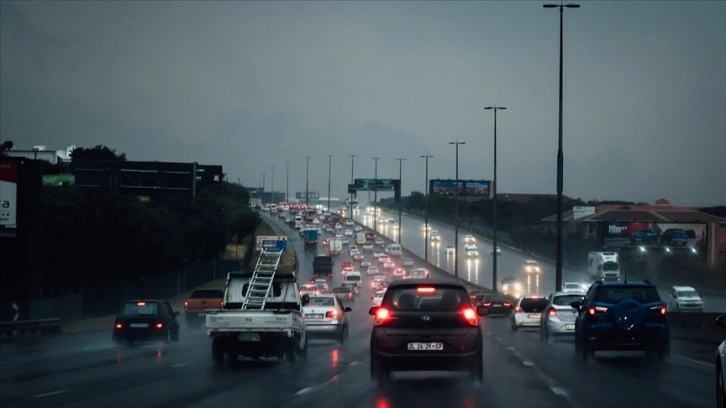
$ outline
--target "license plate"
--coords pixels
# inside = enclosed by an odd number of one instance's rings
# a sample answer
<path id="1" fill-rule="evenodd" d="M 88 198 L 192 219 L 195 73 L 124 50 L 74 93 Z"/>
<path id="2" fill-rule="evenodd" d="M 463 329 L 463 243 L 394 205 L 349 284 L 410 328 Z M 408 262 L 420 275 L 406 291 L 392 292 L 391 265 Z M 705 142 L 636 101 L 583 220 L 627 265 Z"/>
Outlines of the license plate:
<path id="1" fill-rule="evenodd" d="M 493 305 L 492 306 L 492 307 L 497 308 L 503 307 L 501 306 L 503 305 L 495 304 Z"/>
<path id="2" fill-rule="evenodd" d="M 540 317 L 540 315 L 538 314 L 528 314 L 528 318 L 531 319 L 539 319 Z"/>
<path id="3" fill-rule="evenodd" d="M 238 339 L 239 341 L 250 342 L 259 342 L 260 340 L 260 335 L 257 333 L 242 333 L 238 335 Z"/>
<path id="4" fill-rule="evenodd" d="M 573 324 L 566 324 L 565 327 L 566 330 L 575 330 L 575 325 Z"/>
<path id="5" fill-rule="evenodd" d="M 323 315 L 321 314 L 306 314 L 305 317 L 311 319 L 322 319 L 323 317 Z"/>
<path id="6" fill-rule="evenodd" d="M 132 323 L 128 326 L 131 328 L 147 328 L 149 327 L 148 323 Z"/>
<path id="7" fill-rule="evenodd" d="M 443 343 L 439 342 L 428 342 L 424 343 L 418 342 L 412 342 L 407 345 L 408 350 L 413 351 L 439 351 L 443 350 Z"/>

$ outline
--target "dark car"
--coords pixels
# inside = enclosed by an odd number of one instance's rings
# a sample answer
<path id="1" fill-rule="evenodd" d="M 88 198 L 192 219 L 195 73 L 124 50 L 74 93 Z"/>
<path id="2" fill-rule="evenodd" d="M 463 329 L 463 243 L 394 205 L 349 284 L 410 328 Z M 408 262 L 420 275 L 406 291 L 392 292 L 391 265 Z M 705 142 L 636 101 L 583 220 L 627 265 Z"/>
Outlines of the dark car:
<path id="1" fill-rule="evenodd" d="M 688 236 L 683 229 L 666 229 L 661 235 L 661 243 L 669 245 L 687 245 L 688 240 Z"/>
<path id="2" fill-rule="evenodd" d="M 371 356 L 370 369 L 371 379 L 384 386 L 390 378 L 391 371 L 426 371 L 439 370 L 452 371 L 461 370 L 469 372 L 474 379 L 482 381 L 483 375 L 482 335 L 479 316 L 487 313 L 486 309 L 476 310 L 472 304 L 466 290 L 462 285 L 447 280 L 425 279 L 396 280 L 390 284 L 380 306 L 370 308 L 369 313 L 374 316 L 374 325 L 371 336 L 370 352 Z"/>
<path id="3" fill-rule="evenodd" d="M 179 340 L 179 323 L 177 319 L 179 312 L 173 310 L 168 301 L 164 300 L 129 300 L 124 303 L 115 320 L 112 340 L 118 343 L 128 343 L 146 341 L 162 341 L 167 343 Z"/>
<path id="4" fill-rule="evenodd" d="M 582 302 L 573 302 L 571 306 L 578 310 L 578 315 L 575 321 L 575 342 L 577 353 L 585 360 L 594 356 L 595 351 L 626 350 L 642 350 L 656 353 L 658 358 L 662 360 L 670 354 L 670 328 L 666 312 L 666 303 L 661 300 L 655 286 L 647 281 L 605 282 L 597 281 L 591 286 Z"/>
<path id="5" fill-rule="evenodd" d="M 658 233 L 651 229 L 642 229 L 631 234 L 630 239 L 631 244 L 636 244 L 640 243 L 647 244 L 655 244 L 658 240 Z"/>
<path id="6" fill-rule="evenodd" d="M 498 315 L 502 316 L 506 316 L 510 315 L 512 308 L 512 299 L 504 294 L 492 293 L 487 293 L 482 299 L 478 306 L 489 310 L 489 315 L 492 316 Z"/>

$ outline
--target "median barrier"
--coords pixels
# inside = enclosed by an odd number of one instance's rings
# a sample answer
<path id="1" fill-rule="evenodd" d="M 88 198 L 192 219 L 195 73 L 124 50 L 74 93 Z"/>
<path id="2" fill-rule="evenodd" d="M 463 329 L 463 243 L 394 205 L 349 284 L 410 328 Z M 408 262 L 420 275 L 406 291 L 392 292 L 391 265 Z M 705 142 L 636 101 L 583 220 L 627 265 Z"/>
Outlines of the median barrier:
<path id="1" fill-rule="evenodd" d="M 15 338 L 41 335 L 56 334 L 60 335 L 62 331 L 60 318 L 51 318 L 47 319 L 27 320 L 22 321 L 0 322 L 0 339 L 10 339 Z"/>
<path id="2" fill-rule="evenodd" d="M 726 339 L 726 329 L 716 325 L 716 318 L 722 313 L 699 313 L 677 312 L 669 312 L 668 316 L 671 329 L 671 338 L 718 344 Z"/>

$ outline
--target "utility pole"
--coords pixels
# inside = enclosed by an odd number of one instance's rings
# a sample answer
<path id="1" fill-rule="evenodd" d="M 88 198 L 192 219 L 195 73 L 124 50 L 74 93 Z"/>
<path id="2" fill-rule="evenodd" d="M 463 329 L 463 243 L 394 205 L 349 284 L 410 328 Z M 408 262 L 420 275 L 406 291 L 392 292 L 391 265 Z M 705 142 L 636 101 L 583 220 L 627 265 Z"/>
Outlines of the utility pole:
<path id="1" fill-rule="evenodd" d="M 354 184 L 354 158 L 358 156 L 354 154 L 348 154 L 351 158 L 351 184 Z M 350 192 L 351 199 L 350 197 L 349 214 L 351 219 L 353 219 L 353 208 L 354 192 Z"/>
<path id="2" fill-rule="evenodd" d="M 426 154 L 428 155 L 421 155 L 420 157 L 425 159 L 425 190 L 426 194 L 425 199 L 425 213 L 424 236 L 425 262 L 428 262 L 428 240 L 429 236 L 428 219 L 429 207 L 428 209 L 429 193 L 428 166 L 429 158 L 433 158 L 435 156 Z"/>
<path id="3" fill-rule="evenodd" d="M 306 181 L 305 196 L 306 210 L 309 206 L 309 162 L 310 156 L 306 156 Z"/>
<path id="4" fill-rule="evenodd" d="M 498 246 L 497 241 L 497 188 L 498 181 L 497 176 L 497 114 L 498 110 L 506 110 L 506 107 L 493 105 L 495 106 L 490 106 L 483 108 L 486 110 L 494 110 L 494 164 L 493 187 L 493 225 L 494 229 L 493 234 L 493 246 L 492 253 L 493 259 L 492 290 L 497 291 L 497 262 L 498 258 L 497 251 Z"/>
<path id="5" fill-rule="evenodd" d="M 286 159 L 286 193 L 285 200 L 289 205 L 289 159 Z"/>
<path id="6" fill-rule="evenodd" d="M 459 221 L 458 217 L 459 207 L 459 197 L 461 193 L 459 189 L 458 161 L 459 153 L 459 145 L 465 144 L 465 142 L 459 141 L 453 141 L 448 143 L 456 146 L 456 179 L 455 186 L 456 194 L 455 217 L 455 234 L 454 257 L 454 275 L 458 278 L 458 259 L 459 255 L 458 246 L 458 239 Z"/>
<path id="7" fill-rule="evenodd" d="M 329 172 L 328 189 L 327 208 L 328 211 L 330 211 L 330 205 L 331 185 L 331 179 L 332 159 L 333 155 L 329 154 L 328 156 L 329 160 Z"/>
<path id="8" fill-rule="evenodd" d="M 374 157 L 372 158 L 375 162 L 374 179 L 375 179 L 374 192 L 374 230 L 377 234 L 377 214 L 378 210 L 377 203 L 377 187 L 378 183 L 377 168 L 377 164 L 380 157 Z"/>
<path id="9" fill-rule="evenodd" d="M 398 243 L 401 244 L 402 227 L 401 223 L 402 209 L 402 197 L 399 193 L 399 202 L 398 227 Z M 394 160 L 399 161 L 399 190 L 401 190 L 402 182 L 402 163 L 406 158 L 397 158 Z"/>

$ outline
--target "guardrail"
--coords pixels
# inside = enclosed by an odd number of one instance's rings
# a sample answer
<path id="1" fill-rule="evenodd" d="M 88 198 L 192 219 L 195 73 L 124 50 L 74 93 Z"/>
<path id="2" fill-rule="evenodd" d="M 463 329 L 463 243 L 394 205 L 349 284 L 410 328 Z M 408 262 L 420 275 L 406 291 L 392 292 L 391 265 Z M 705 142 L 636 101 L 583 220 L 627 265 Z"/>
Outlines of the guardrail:
<path id="1" fill-rule="evenodd" d="M 715 323 L 716 319 L 721 313 L 698 313 L 676 312 L 670 312 L 668 313 L 671 330 L 671 336 L 674 338 L 718 344 L 726 339 L 726 329 L 720 327 Z"/>
<path id="2" fill-rule="evenodd" d="M 61 322 L 60 318 L 50 318 L 48 319 L 29 320 L 9 322 L 0 322 L 0 339 L 4 339 L 20 337 L 54 334 L 61 334 Z"/>

